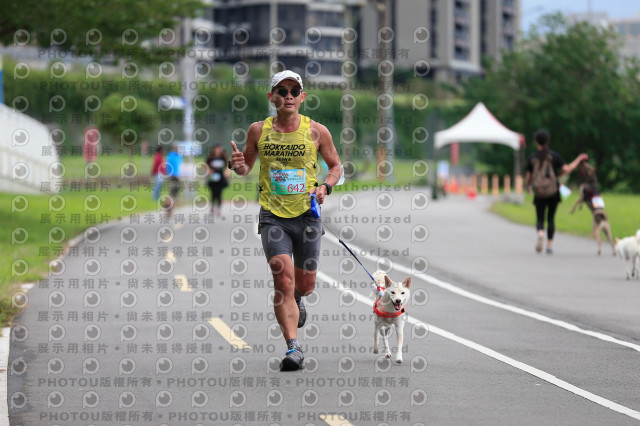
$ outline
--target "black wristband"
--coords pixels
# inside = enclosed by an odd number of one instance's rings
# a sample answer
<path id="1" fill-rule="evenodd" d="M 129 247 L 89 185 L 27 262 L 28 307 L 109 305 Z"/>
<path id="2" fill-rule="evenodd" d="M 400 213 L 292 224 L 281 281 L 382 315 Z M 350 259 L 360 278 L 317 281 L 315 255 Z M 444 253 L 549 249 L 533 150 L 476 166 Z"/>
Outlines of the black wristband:
<path id="1" fill-rule="evenodd" d="M 321 184 L 321 186 L 323 185 L 325 186 L 327 191 L 327 195 L 330 195 L 332 192 L 332 186 L 329 184 L 325 182 Z"/>

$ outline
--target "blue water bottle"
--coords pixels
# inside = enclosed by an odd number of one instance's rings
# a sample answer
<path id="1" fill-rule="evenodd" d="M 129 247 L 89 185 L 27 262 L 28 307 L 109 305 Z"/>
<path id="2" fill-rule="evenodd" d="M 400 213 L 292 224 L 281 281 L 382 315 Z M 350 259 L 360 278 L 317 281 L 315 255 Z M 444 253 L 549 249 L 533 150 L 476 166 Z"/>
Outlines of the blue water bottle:
<path id="1" fill-rule="evenodd" d="M 316 199 L 316 194 L 314 193 L 312 194 L 311 195 L 311 209 L 312 213 L 315 218 L 319 218 L 320 216 L 320 207 Z"/>

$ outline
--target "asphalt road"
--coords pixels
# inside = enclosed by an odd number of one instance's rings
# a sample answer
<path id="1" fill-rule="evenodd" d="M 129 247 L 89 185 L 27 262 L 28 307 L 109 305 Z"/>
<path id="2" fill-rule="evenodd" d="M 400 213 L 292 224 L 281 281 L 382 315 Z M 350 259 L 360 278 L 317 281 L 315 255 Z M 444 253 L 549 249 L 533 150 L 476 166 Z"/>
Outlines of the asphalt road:
<path id="1" fill-rule="evenodd" d="M 640 310 L 640 282 L 625 280 L 623 262 L 610 256 L 597 256 L 595 241 L 558 234 L 553 257 L 534 253 L 534 228 L 512 224 L 488 212 L 489 201 L 454 197 L 430 202 L 426 191 L 388 188 L 331 196 L 323 211 L 323 220 L 353 249 L 369 271 L 384 269 L 396 281 L 412 275 L 412 296 L 405 328 L 404 363 L 399 365 L 372 353 L 373 321 L 368 276 L 330 232 L 325 235 L 316 292 L 307 298 L 309 318 L 299 337 L 306 353 L 306 370 L 284 374 L 276 370 L 286 348 L 271 307 L 273 287 L 256 231 L 257 206 L 241 198 L 225 206 L 224 218 L 214 219 L 188 206 L 164 224 L 157 213 L 127 218 L 85 235 L 80 244 L 52 268 L 52 274 L 28 292 L 28 304 L 12 331 L 8 378 L 9 415 L 12 425 L 209 425 L 362 425 L 477 424 L 481 425 L 548 424 L 613 425 L 636 424 L 640 418 Z"/>

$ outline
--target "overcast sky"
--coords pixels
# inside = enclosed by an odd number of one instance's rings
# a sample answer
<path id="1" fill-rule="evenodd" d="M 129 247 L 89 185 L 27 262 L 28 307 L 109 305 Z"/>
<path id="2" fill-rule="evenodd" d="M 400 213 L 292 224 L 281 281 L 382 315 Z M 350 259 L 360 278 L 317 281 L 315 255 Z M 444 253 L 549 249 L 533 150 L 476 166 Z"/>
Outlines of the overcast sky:
<path id="1" fill-rule="evenodd" d="M 591 6 L 591 12 L 606 12 L 612 18 L 622 18 L 636 16 L 640 11 L 640 2 L 636 0 L 521 0 L 522 24 L 522 29 L 526 33 L 530 25 L 535 22 L 542 15 L 559 11 L 564 14 L 581 13 L 586 13 Z"/>

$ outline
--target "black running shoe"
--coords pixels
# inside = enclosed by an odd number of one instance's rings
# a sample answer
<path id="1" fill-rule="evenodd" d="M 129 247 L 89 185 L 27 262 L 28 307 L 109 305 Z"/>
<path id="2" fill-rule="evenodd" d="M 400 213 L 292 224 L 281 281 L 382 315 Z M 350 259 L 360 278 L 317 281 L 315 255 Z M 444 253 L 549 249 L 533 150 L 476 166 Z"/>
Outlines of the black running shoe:
<path id="1" fill-rule="evenodd" d="M 305 325 L 307 316 L 306 308 L 303 302 L 301 297 L 295 299 L 299 310 L 299 318 L 297 328 L 301 328 Z"/>
<path id="2" fill-rule="evenodd" d="M 291 349 L 286 352 L 286 356 L 283 359 L 280 364 L 280 371 L 295 371 L 299 370 L 304 369 L 304 356 L 300 348 L 296 347 L 298 348 Z"/>

